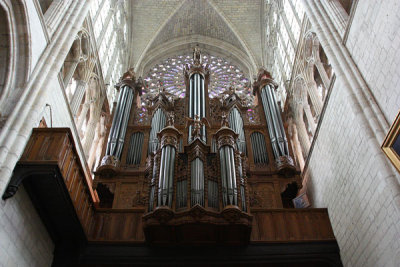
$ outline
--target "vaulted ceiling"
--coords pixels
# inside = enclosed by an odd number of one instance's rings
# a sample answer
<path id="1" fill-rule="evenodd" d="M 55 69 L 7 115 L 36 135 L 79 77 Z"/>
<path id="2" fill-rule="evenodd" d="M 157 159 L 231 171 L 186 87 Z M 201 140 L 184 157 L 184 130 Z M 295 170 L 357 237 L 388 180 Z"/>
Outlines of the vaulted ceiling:
<path id="1" fill-rule="evenodd" d="M 130 46 L 129 65 L 134 67 L 139 74 L 143 75 L 156 63 L 171 56 L 188 53 L 197 45 L 203 50 L 226 59 L 240 67 L 250 77 L 255 74 L 258 68 L 264 64 L 262 55 L 264 35 L 263 0 L 137 0 L 130 2 L 128 9 L 131 26 L 128 39 Z"/>

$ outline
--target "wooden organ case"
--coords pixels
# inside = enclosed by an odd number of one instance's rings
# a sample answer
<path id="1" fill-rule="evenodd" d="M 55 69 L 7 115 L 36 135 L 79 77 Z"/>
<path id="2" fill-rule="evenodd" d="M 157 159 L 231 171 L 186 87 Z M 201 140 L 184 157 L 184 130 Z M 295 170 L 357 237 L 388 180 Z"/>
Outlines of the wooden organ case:
<path id="1" fill-rule="evenodd" d="M 211 72 L 206 64 L 202 64 L 200 51 L 194 49 L 193 64 L 184 66 L 184 75 L 186 90 L 184 98 L 174 97 L 161 86 L 158 93 L 147 99 L 140 99 L 146 87 L 141 78 L 137 79 L 132 69 L 125 73 L 116 87 L 119 91 L 118 102 L 114 108 L 101 163 L 94 173 L 92 185 L 82 169 L 69 129 L 35 129 L 2 199 L 13 197 L 22 181 L 37 208 L 47 212 L 40 213 L 57 240 L 67 238 L 71 245 L 71 234 L 63 230 L 73 225 L 79 234 L 73 240 L 83 240 L 79 252 L 62 249 L 56 251 L 55 262 L 59 263 L 68 258 L 65 253 L 77 253 L 74 264 L 94 264 L 134 263 L 144 264 L 149 262 L 163 264 L 163 260 L 173 258 L 177 264 L 193 261 L 218 264 L 239 263 L 284 263 L 288 266 L 341 266 L 337 245 L 326 209 L 294 209 L 292 203 L 301 185 L 300 172 L 293 162 L 279 106 L 275 97 L 276 84 L 266 70 L 260 70 L 253 84 L 255 103 L 250 105 L 236 93 L 235 88 L 227 88 L 223 97 L 209 98 L 208 94 Z M 43 167 L 49 168 L 48 180 L 57 177 L 57 190 L 40 191 L 45 187 L 34 181 L 43 173 Z M 77 216 L 70 220 L 67 213 L 63 214 L 65 221 L 60 221 L 50 210 L 63 208 L 55 205 L 64 206 L 64 211 L 74 210 Z M 64 196 L 51 203 L 44 201 L 48 193 Z M 194 245 L 211 257 L 208 261 L 191 249 Z M 183 255 L 170 247 L 188 247 Z M 71 171 L 71 161 L 74 165 L 74 176 Z M 123 254 L 123 261 L 115 260 Z M 160 252 L 159 247 L 170 250 Z M 229 256 L 233 248 L 236 254 Z M 40 183 L 50 184 L 42 179 Z M 66 200 L 68 194 L 72 201 Z"/>
<path id="2" fill-rule="evenodd" d="M 136 229 L 135 241 L 145 241 L 151 244 L 247 244 L 252 240 L 256 241 L 264 239 L 266 225 L 265 216 L 273 210 L 283 212 L 283 208 L 292 208 L 292 200 L 296 195 L 301 182 L 300 171 L 294 166 L 274 90 L 278 87 L 268 72 L 262 69 L 253 85 L 253 91 L 258 104 L 250 107 L 236 92 L 234 88 L 227 88 L 224 97 L 209 99 L 208 92 L 211 73 L 206 64 L 202 64 L 200 53 L 196 48 L 193 55 L 193 64 L 184 66 L 184 75 L 186 90 L 184 98 L 177 98 L 167 92 L 161 85 L 157 94 L 147 102 L 148 120 L 140 120 L 140 106 L 133 105 L 126 120 L 119 116 L 118 102 L 111 127 L 107 148 L 112 146 L 118 151 L 119 141 L 113 140 L 115 120 L 127 121 L 126 131 L 119 157 L 114 155 L 111 150 L 107 150 L 101 166 L 95 171 L 94 187 L 99 194 L 100 206 L 108 211 L 108 215 L 127 211 L 136 212 L 139 216 L 141 228 Z M 109 227 L 118 229 L 118 219 L 113 220 Z M 141 94 L 140 89 L 135 92 L 137 98 Z M 132 240 L 132 236 L 121 239 Z M 119 88 L 126 82 L 120 81 Z M 120 94 L 120 102 L 124 101 Z"/>

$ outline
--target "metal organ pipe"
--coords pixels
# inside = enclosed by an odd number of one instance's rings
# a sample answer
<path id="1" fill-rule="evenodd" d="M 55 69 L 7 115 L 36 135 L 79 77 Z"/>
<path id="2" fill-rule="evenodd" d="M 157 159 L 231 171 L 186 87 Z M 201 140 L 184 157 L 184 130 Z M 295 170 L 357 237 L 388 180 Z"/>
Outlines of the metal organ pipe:
<path id="1" fill-rule="evenodd" d="M 277 105 L 273 87 L 269 85 L 265 85 L 262 89 L 260 93 L 266 119 L 268 127 L 268 131 L 270 136 L 275 160 L 282 156 L 289 156 L 288 145 L 281 117 L 280 112 L 279 106 Z"/>
<path id="2" fill-rule="evenodd" d="M 120 160 L 124 143 L 125 136 L 130 114 L 133 99 L 135 90 L 126 85 L 121 88 L 120 96 L 119 94 L 117 105 L 112 124 L 110 132 L 107 146 L 106 151 L 106 155 L 110 155 L 115 157 Z"/>
<path id="3" fill-rule="evenodd" d="M 135 165 L 140 164 L 142 151 L 142 147 L 143 143 L 144 135 L 142 132 L 136 132 L 131 135 L 129 147 L 128 154 L 126 162 L 128 164 L 133 164 Z"/>
<path id="4" fill-rule="evenodd" d="M 266 143 L 264 137 L 261 133 L 257 132 L 253 132 L 250 137 L 252 146 L 253 154 L 253 159 L 255 164 L 268 164 L 268 157 L 266 147 Z"/>
<path id="5" fill-rule="evenodd" d="M 197 204 L 204 206 L 204 168 L 203 161 L 198 158 L 195 158 L 191 163 L 191 205 L 193 206 Z"/>
<path id="6" fill-rule="evenodd" d="M 237 205 L 237 197 L 236 176 L 235 167 L 234 154 L 233 147 L 226 145 L 221 147 L 220 148 L 220 160 L 221 170 L 222 190 L 223 204 L 224 206 L 231 205 Z"/>
<path id="7" fill-rule="evenodd" d="M 165 126 L 166 122 L 166 116 L 163 110 L 161 109 L 157 109 L 153 116 L 153 118 L 151 124 L 151 128 L 149 140 L 149 143 L 148 154 L 157 150 L 159 146 L 159 141 L 157 137 L 157 133 L 161 131 Z"/>
<path id="8" fill-rule="evenodd" d="M 162 148 L 161 155 L 161 163 L 159 175 L 159 183 L 158 202 L 158 206 L 167 206 L 171 207 L 172 204 L 173 186 L 174 167 L 175 163 L 175 146 L 167 145 Z"/>
<path id="9" fill-rule="evenodd" d="M 245 135 L 243 125 L 243 121 L 239 111 L 235 108 L 237 107 L 233 108 L 229 114 L 229 122 L 230 128 L 236 132 L 239 136 L 237 140 L 237 146 L 239 151 L 245 154 L 246 154 L 246 146 Z"/>
<path id="10" fill-rule="evenodd" d="M 199 73 L 195 73 L 190 76 L 189 90 L 190 94 L 189 99 L 189 116 L 194 119 L 197 114 L 200 119 L 206 116 L 205 103 L 204 77 Z M 202 134 L 202 140 L 206 143 L 206 131 L 204 125 L 201 130 Z M 190 142 L 192 139 L 191 133 L 192 129 L 192 126 L 189 126 L 189 132 L 188 137 L 189 135 L 188 141 Z"/>

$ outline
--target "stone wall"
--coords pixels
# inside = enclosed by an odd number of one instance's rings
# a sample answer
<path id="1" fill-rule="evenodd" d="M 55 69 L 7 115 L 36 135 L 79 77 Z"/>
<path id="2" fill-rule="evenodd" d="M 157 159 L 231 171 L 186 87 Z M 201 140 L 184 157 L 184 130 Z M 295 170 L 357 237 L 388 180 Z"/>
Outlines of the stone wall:
<path id="1" fill-rule="evenodd" d="M 346 45 L 354 60 L 362 74 L 389 123 L 392 124 L 400 108 L 400 74 L 399 70 L 400 60 L 400 2 L 395 0 L 383 1 L 378 4 L 373 0 L 363 0 L 358 3 L 351 27 Z"/>
<path id="2" fill-rule="evenodd" d="M 348 84 L 344 80 L 347 73 L 338 75 L 331 94 L 310 159 L 308 169 L 305 177 L 310 179 L 308 183 L 308 191 L 315 207 L 327 207 L 336 237 L 340 247 L 342 260 L 345 266 L 400 266 L 400 208 L 399 187 L 400 175 L 379 148 L 383 141 L 378 138 L 378 128 L 371 129 L 369 125 L 360 120 L 364 110 L 371 108 L 366 100 L 365 106 L 357 107 L 354 96 L 354 88 L 350 89 Z M 398 66 L 400 62 L 399 45 L 400 39 L 398 29 L 400 25 L 399 6 L 398 1 L 390 1 L 377 5 L 376 1 L 364 1 L 359 1 L 350 30 L 347 46 L 351 56 L 369 87 L 360 90 L 370 90 L 388 123 L 392 123 L 400 107 L 400 89 L 398 82 L 400 77 Z M 326 47 L 330 51 L 336 48 Z M 374 118 L 368 117 L 367 121 Z"/>
<path id="3" fill-rule="evenodd" d="M 399 209 L 400 203 L 386 178 L 379 170 L 382 166 L 376 160 L 376 156 L 371 151 L 370 147 L 376 145 L 365 132 L 362 125 L 357 121 L 353 107 L 348 100 L 349 96 L 347 91 L 342 87 L 340 81 L 336 81 L 328 105 L 309 163 L 308 173 L 311 177 L 308 186 L 308 191 L 311 195 L 314 207 L 327 207 L 329 212 L 333 228 L 341 250 L 341 256 L 345 266 L 383 266 L 387 264 L 395 266 L 394 261 L 400 262 L 400 214 Z"/>
<path id="4" fill-rule="evenodd" d="M 0 266 L 39 266 L 37 267 L 51 266 L 53 255 L 54 246 L 50 237 L 41 221 L 26 192 L 22 185 L 15 196 L 5 201 L 1 201 L 0 206 Z"/>

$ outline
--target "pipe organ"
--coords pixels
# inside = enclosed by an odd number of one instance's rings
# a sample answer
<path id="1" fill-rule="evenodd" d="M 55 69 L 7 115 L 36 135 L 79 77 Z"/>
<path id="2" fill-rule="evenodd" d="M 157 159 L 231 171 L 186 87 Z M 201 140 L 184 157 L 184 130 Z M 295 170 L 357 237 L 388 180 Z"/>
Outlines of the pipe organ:
<path id="1" fill-rule="evenodd" d="M 193 54 L 193 63 L 183 66 L 185 88 L 185 97 L 178 97 L 168 92 L 160 82 L 158 93 L 152 94 L 136 80 L 132 72 L 125 73 L 117 87 L 120 91 L 118 101 L 114 111 L 113 120 L 109 126 L 109 136 L 101 166 L 95 172 L 94 184 L 103 207 L 111 208 L 111 212 L 121 210 L 131 210 L 141 214 L 144 236 L 147 242 L 155 244 L 175 243 L 180 237 L 182 242 L 194 244 L 201 242 L 241 244 L 249 243 L 254 218 L 252 214 L 264 209 L 283 208 L 286 202 L 282 201 L 281 194 L 296 196 L 297 189 L 293 192 L 287 192 L 289 184 L 300 185 L 300 175 L 291 158 L 279 108 L 274 95 L 276 85 L 267 71 L 261 69 L 253 86 L 253 90 L 259 104 L 249 106 L 249 102 L 232 87 L 216 98 L 209 98 L 209 89 L 212 71 L 207 64 L 202 64 L 201 52 L 196 48 Z M 142 94 L 141 101 L 145 104 L 146 114 L 141 113 L 141 107 L 133 100 Z M 203 232 L 204 236 L 195 235 L 194 232 Z M 148 116 L 147 120 L 142 120 L 143 116 Z M 218 231 L 218 235 L 212 234 Z"/>

